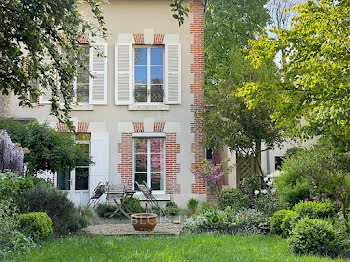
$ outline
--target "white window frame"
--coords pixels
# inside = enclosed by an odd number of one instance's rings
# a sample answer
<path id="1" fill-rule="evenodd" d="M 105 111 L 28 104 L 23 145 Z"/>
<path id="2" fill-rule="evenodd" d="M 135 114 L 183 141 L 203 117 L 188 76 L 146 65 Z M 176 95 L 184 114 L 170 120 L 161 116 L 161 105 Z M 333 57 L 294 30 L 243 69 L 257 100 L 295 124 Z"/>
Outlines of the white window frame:
<path id="1" fill-rule="evenodd" d="M 78 166 L 71 171 L 71 180 L 73 175 L 74 176 L 73 183 L 72 182 L 73 191 L 82 192 L 89 192 L 90 188 L 90 182 L 91 170 L 91 166 L 89 165 L 85 166 Z M 75 186 L 76 184 L 76 168 L 88 168 L 89 172 L 88 177 L 88 188 L 86 189 L 81 190 L 77 190 Z M 89 156 L 91 156 L 91 133 L 87 133 L 90 134 L 90 139 L 89 141 L 85 140 L 76 140 L 75 143 L 78 144 L 88 144 L 89 146 Z M 88 134 L 86 133 L 77 133 L 80 134 Z"/>
<path id="2" fill-rule="evenodd" d="M 165 64 L 165 46 L 163 45 L 133 45 L 132 48 L 132 104 L 141 105 L 163 105 L 165 104 L 166 96 L 166 92 L 165 88 L 166 88 L 165 78 L 166 74 L 165 69 L 166 69 Z M 135 49 L 137 49 L 138 48 L 147 48 L 147 102 L 136 102 L 135 99 L 135 92 L 134 94 L 135 86 Z M 163 102 L 151 102 L 151 48 L 162 48 L 163 50 Z"/>
<path id="3" fill-rule="evenodd" d="M 161 171 L 161 175 L 163 179 L 163 189 L 165 190 L 152 190 L 153 193 L 160 194 L 165 194 L 166 190 L 166 140 L 165 133 L 133 133 L 132 136 L 132 185 L 132 189 L 135 190 L 135 149 L 134 138 L 142 138 L 147 139 L 147 185 L 150 189 L 151 187 L 151 150 L 150 139 L 153 138 L 162 138 L 163 140 L 163 174 Z"/>

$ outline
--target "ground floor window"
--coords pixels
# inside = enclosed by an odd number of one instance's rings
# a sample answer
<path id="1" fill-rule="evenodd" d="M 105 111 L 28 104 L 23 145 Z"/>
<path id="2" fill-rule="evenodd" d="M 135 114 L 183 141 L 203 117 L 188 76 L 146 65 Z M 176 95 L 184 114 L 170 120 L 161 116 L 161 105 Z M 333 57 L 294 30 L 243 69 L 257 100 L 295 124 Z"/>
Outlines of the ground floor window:
<path id="1" fill-rule="evenodd" d="M 165 149 L 164 138 L 157 137 L 153 138 L 139 137 L 141 138 L 133 138 L 133 179 L 140 184 L 145 182 L 147 186 L 157 191 L 164 191 L 165 183 Z"/>
<path id="2" fill-rule="evenodd" d="M 61 190 L 71 190 L 72 187 L 75 190 L 89 190 L 89 180 L 90 166 L 79 166 L 72 170 L 62 170 L 57 173 L 57 188 Z M 87 133 L 78 133 L 75 138 L 77 146 L 81 147 L 86 154 L 90 155 L 90 146 L 91 134 Z"/>

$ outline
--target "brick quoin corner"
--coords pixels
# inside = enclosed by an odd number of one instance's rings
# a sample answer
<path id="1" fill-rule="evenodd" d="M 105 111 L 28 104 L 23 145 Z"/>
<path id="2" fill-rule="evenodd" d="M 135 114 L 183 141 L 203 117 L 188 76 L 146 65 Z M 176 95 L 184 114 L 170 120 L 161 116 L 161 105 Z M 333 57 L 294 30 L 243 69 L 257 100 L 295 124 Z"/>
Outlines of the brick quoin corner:
<path id="1" fill-rule="evenodd" d="M 191 131 L 194 135 L 194 141 L 192 145 L 192 152 L 194 153 L 195 159 L 194 163 L 192 163 L 192 167 L 200 163 L 205 157 L 203 148 L 200 144 L 204 135 L 198 130 L 199 124 L 199 120 L 195 113 L 200 112 L 203 108 L 204 101 L 202 96 L 203 90 L 201 86 L 204 81 L 204 13 L 203 0 L 194 0 L 190 5 L 190 11 L 193 15 L 193 20 L 190 26 L 190 33 L 193 37 L 193 43 L 191 44 L 190 53 L 193 54 L 193 62 L 191 65 L 191 72 L 194 76 L 194 80 L 190 87 L 190 91 L 194 98 L 193 104 L 191 104 L 191 111 L 194 115 L 194 121 L 191 125 Z M 195 183 L 191 184 L 192 194 L 206 194 L 206 189 L 205 182 L 201 179 L 195 178 Z"/>

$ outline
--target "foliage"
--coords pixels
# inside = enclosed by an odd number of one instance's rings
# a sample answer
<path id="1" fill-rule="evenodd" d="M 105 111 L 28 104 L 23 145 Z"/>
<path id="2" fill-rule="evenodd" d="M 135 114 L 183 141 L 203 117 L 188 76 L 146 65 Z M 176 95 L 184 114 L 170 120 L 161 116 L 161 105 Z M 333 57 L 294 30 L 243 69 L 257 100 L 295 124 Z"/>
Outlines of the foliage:
<path id="1" fill-rule="evenodd" d="M 30 212 L 45 212 L 51 219 L 53 223 L 53 230 L 55 234 L 60 235 L 66 234 L 80 230 L 84 225 L 84 220 L 79 215 L 73 203 L 67 198 L 67 194 L 54 188 L 49 188 L 40 184 L 39 184 L 23 193 L 19 199 L 18 203 L 20 211 L 23 213 Z"/>
<path id="2" fill-rule="evenodd" d="M 254 208 L 265 214 L 268 217 L 272 217 L 273 214 L 279 210 L 281 210 L 286 207 L 286 206 L 281 203 L 279 198 L 277 194 L 268 194 L 264 195 L 258 195 L 254 200 L 253 204 Z"/>
<path id="3" fill-rule="evenodd" d="M 312 201 L 308 202 L 301 202 L 294 206 L 293 209 L 294 210 L 297 217 L 298 218 L 304 218 L 306 217 L 316 219 L 326 219 L 335 217 L 336 213 L 336 211 L 334 207 L 331 203 L 327 202 L 321 202 Z"/>
<path id="4" fill-rule="evenodd" d="M 180 27 L 184 22 L 184 18 L 185 16 L 188 17 L 189 9 L 188 7 L 183 5 L 183 0 L 174 0 L 173 3 L 170 4 L 171 10 L 171 11 L 175 13 L 173 15 L 174 19 L 178 20 L 179 26 Z"/>
<path id="5" fill-rule="evenodd" d="M 23 166 L 23 163 L 24 153 L 22 148 L 12 143 L 11 139 L 7 133 L 6 131 L 0 130 L 0 172 L 5 170 L 9 170 L 17 174 L 21 174 Z"/>
<path id="6" fill-rule="evenodd" d="M 145 212 L 145 208 L 141 206 L 141 203 L 139 199 L 137 198 L 131 197 L 127 197 L 129 198 L 126 198 L 124 203 L 125 203 L 128 209 L 133 213 L 141 213 Z"/>
<path id="7" fill-rule="evenodd" d="M 204 202 L 200 204 L 196 210 L 195 215 L 199 215 L 204 213 L 213 211 L 217 210 L 217 207 L 212 203 L 206 202 Z"/>
<path id="8" fill-rule="evenodd" d="M 21 233 L 18 229 L 18 222 L 16 219 L 17 210 L 16 210 L 15 206 L 8 201 L 1 200 L 0 203 L 0 261 L 6 260 L 3 258 L 11 252 L 16 253 L 24 249 L 34 246 L 34 244 L 32 240 Z"/>
<path id="9" fill-rule="evenodd" d="M 110 213 L 115 211 L 116 207 L 115 205 L 107 204 L 99 204 L 95 210 L 95 211 L 99 217 L 105 217 L 105 214 Z"/>
<path id="10" fill-rule="evenodd" d="M 284 218 L 283 217 L 281 226 L 282 234 L 284 237 L 288 237 L 291 233 L 292 229 L 294 228 L 296 223 L 298 220 L 298 219 L 295 212 L 293 211 L 289 212 L 288 212 Z"/>
<path id="11" fill-rule="evenodd" d="M 210 210 L 206 212 L 190 217 L 192 218 L 187 219 L 184 225 L 184 231 L 188 233 L 194 233 L 217 232 L 222 232 L 234 234 L 257 234 L 263 232 L 263 228 L 267 221 L 263 214 L 258 211 L 253 209 L 249 209 L 237 211 L 232 210 L 230 207 L 225 210 Z"/>
<path id="12" fill-rule="evenodd" d="M 230 207 L 234 210 L 240 210 L 246 208 L 248 208 L 250 204 L 250 200 L 248 196 L 244 194 L 239 190 L 234 188 L 230 188 L 232 189 L 225 189 L 221 191 L 219 196 L 218 199 L 218 208 L 222 210 L 226 209 L 226 207 Z"/>
<path id="13" fill-rule="evenodd" d="M 52 221 L 49 216 L 45 213 L 41 212 L 35 212 L 37 213 L 32 213 L 22 214 L 18 216 L 19 228 L 19 229 L 24 235 L 29 236 L 32 240 L 36 242 L 43 239 L 47 238 L 53 231 L 52 226 Z"/>
<path id="14" fill-rule="evenodd" d="M 69 169 L 73 169 L 77 166 L 89 165 L 91 161 L 90 157 L 86 154 L 81 147 L 77 146 L 72 138 L 68 134 L 57 131 L 45 124 L 40 124 L 35 121 L 26 124 L 6 119 L 0 119 L 0 129 L 5 129 L 8 133 L 13 141 L 20 144 L 24 147 L 28 148 L 30 152 L 24 155 L 24 161 L 27 166 L 27 173 L 32 174 L 36 174 L 42 171 L 48 170 L 54 173 L 65 167 Z"/>
<path id="15" fill-rule="evenodd" d="M 163 211 L 164 211 L 165 215 L 173 216 L 175 215 L 179 215 L 179 214 L 181 210 L 177 205 L 175 202 L 171 201 L 166 203 L 166 206 Z"/>
<path id="16" fill-rule="evenodd" d="M 265 104 L 272 109 L 271 116 L 279 127 L 283 128 L 289 136 L 308 138 L 314 136 L 321 136 L 325 138 L 330 138 L 334 145 L 342 149 L 349 149 L 349 114 L 348 110 L 350 102 L 349 76 L 350 72 L 348 67 L 349 55 L 348 51 L 350 27 L 347 19 L 349 14 L 348 1 L 324 0 L 311 0 L 295 7 L 295 15 L 289 28 L 274 28 L 265 31 L 256 39 L 250 41 L 249 57 L 256 69 L 263 67 L 277 57 L 279 66 L 278 70 L 274 75 L 270 75 L 264 78 L 247 82 L 241 90 L 241 95 L 245 96 L 251 108 Z"/>
<path id="17" fill-rule="evenodd" d="M 248 109 L 244 99 L 236 96 L 237 90 L 243 83 L 255 79 L 259 79 L 273 72 L 275 65 L 272 63 L 263 69 L 255 70 L 244 57 L 244 49 L 248 46 L 248 39 L 254 39 L 256 33 L 266 26 L 270 18 L 268 11 L 265 7 L 267 0 L 241 1 L 212 0 L 208 2 L 207 10 L 205 18 L 205 82 L 204 89 L 205 109 L 199 114 L 200 120 L 200 127 L 204 134 L 203 143 L 205 147 L 215 150 L 219 150 L 226 146 L 244 156 L 253 156 L 256 168 L 253 172 L 262 174 L 260 162 L 261 145 L 262 141 L 269 147 L 273 147 L 281 141 L 281 135 L 280 130 L 276 128 L 270 117 L 270 108 L 263 104 L 257 108 L 252 110 Z"/>
<path id="18" fill-rule="evenodd" d="M 271 218 L 270 225 L 270 230 L 272 234 L 277 234 L 281 235 L 282 233 L 281 224 L 282 226 L 283 220 L 288 214 L 290 214 L 294 212 L 290 210 L 279 210 L 281 211 L 277 211 Z"/>
<path id="19" fill-rule="evenodd" d="M 299 166 L 301 158 L 297 156 L 295 157 L 285 159 L 280 175 L 276 180 L 275 186 L 279 194 L 282 203 L 288 204 L 291 207 L 303 200 L 308 198 L 309 191 L 307 185 L 307 180 L 300 174 L 299 170 Z"/>
<path id="20" fill-rule="evenodd" d="M 91 208 L 85 207 L 78 207 L 77 210 L 77 212 L 82 219 L 83 223 L 82 222 L 83 227 L 90 225 L 94 225 L 98 223 L 98 216 Z"/>
<path id="21" fill-rule="evenodd" d="M 93 0 L 80 1 L 74 0 L 40 1 L 6 0 L 1 2 L 2 18 L 0 22 L 0 39 L 2 56 L 0 58 L 0 85 L 2 93 L 7 95 L 12 91 L 17 95 L 21 105 L 31 106 L 30 97 L 36 97 L 43 92 L 52 94 L 51 103 L 51 113 L 71 126 L 68 118 L 73 101 L 73 82 L 81 63 L 83 53 L 78 40 L 85 34 L 89 34 L 93 37 L 97 35 L 103 38 L 107 37 L 107 32 L 99 1 Z M 88 4 L 95 19 L 86 20 L 78 10 L 78 2 Z M 31 84 L 33 80 L 40 82 L 40 88 Z M 45 57 L 49 57 L 50 64 L 45 63 Z M 59 77 L 59 85 L 56 79 L 56 73 Z M 63 104 L 59 105 L 60 100 Z"/>
<path id="22" fill-rule="evenodd" d="M 296 225 L 292 233 L 291 237 L 288 241 L 289 246 L 292 252 L 303 254 L 309 253 L 316 254 L 323 249 L 323 253 L 328 254 L 335 251 L 336 237 L 336 232 L 333 227 L 329 222 L 322 220 L 316 219 L 302 218 Z"/>
<path id="23" fill-rule="evenodd" d="M 187 203 L 187 207 L 188 215 L 189 217 L 193 215 L 196 211 L 199 205 L 199 201 L 193 198 L 191 198 Z"/>
<path id="24" fill-rule="evenodd" d="M 295 188 L 302 188 L 302 193 L 292 200 L 303 199 L 310 200 L 317 200 L 328 199 L 334 203 L 338 204 L 344 214 L 345 220 L 347 224 L 347 231 L 350 232 L 349 219 L 347 214 L 350 207 L 350 154 L 337 151 L 333 146 L 327 143 L 323 143 L 312 146 L 310 149 L 304 149 L 286 161 L 282 168 L 282 173 L 277 182 L 277 188 L 282 198 L 285 197 L 290 200 L 289 191 L 295 192 Z M 289 181 L 297 182 L 293 184 Z"/>
<path id="25" fill-rule="evenodd" d="M 8 172 L 4 172 L 6 173 L 0 173 L 0 199 L 5 200 L 12 200 L 10 199 L 17 201 L 21 194 L 33 187 L 37 184 L 40 183 L 44 185 L 45 183 L 47 187 L 50 187 L 50 183 L 45 181 L 44 179 L 35 177 L 33 176 L 17 176 L 12 173 Z"/>
<path id="26" fill-rule="evenodd" d="M 220 179 L 225 176 L 229 174 L 231 170 L 231 166 L 225 167 L 224 168 L 224 164 L 229 160 L 224 160 L 219 164 L 210 164 L 207 160 L 203 160 L 201 164 L 192 169 L 192 172 L 197 178 L 202 179 L 206 182 L 207 186 L 217 195 L 215 196 L 219 196 L 221 188 Z"/>

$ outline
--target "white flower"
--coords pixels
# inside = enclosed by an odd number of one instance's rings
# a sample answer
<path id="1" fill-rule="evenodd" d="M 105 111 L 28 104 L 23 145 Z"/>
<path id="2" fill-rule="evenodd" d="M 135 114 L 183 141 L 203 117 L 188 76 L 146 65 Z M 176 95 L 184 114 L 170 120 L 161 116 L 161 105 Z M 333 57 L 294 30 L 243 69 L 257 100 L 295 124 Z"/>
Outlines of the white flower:
<path id="1" fill-rule="evenodd" d="M 256 195 L 258 195 L 260 193 L 259 190 L 255 190 L 254 193 Z"/>
<path id="2" fill-rule="evenodd" d="M 263 194 L 267 194 L 268 193 L 266 189 L 262 189 L 264 190 L 261 190 L 262 195 Z"/>
<path id="3" fill-rule="evenodd" d="M 264 180 L 266 182 L 270 179 L 267 177 L 265 177 Z"/>
<path id="4" fill-rule="evenodd" d="M 269 186 L 270 186 L 274 183 L 271 181 L 270 181 L 266 184 Z"/>
<path id="5" fill-rule="evenodd" d="M 272 189 L 271 192 L 274 193 L 276 192 L 276 189 Z"/>

